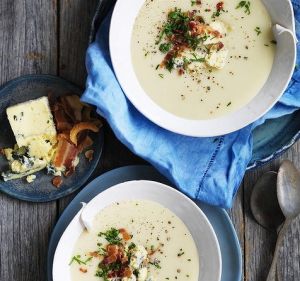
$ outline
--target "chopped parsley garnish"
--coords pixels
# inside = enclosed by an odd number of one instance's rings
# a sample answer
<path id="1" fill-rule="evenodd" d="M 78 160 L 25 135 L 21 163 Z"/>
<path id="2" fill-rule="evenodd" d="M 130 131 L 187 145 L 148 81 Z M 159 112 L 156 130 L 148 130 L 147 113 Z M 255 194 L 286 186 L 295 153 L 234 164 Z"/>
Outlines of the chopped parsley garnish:
<path id="1" fill-rule="evenodd" d="M 228 108 L 232 103 L 230 101 L 227 105 Z"/>
<path id="2" fill-rule="evenodd" d="M 236 9 L 243 8 L 244 8 L 244 12 L 249 15 L 250 15 L 251 11 L 250 13 L 250 5 L 251 5 L 250 1 L 240 1 L 236 7 Z"/>
<path id="3" fill-rule="evenodd" d="M 220 1 L 222 2 L 218 2 L 216 5 L 216 11 L 212 14 L 212 18 L 215 18 L 220 16 L 221 12 L 225 12 L 224 7 L 223 9 L 224 5 L 224 2 Z"/>
<path id="4" fill-rule="evenodd" d="M 258 34 L 256 35 L 260 35 L 262 32 L 260 28 L 261 27 L 257 27 L 253 30 Z"/>
<path id="5" fill-rule="evenodd" d="M 159 75 L 158 73 L 159 77 L 164 78 L 164 75 L 160 73 Z"/>
<path id="6" fill-rule="evenodd" d="M 70 266 L 73 262 L 77 262 L 80 266 L 81 264 L 86 265 L 88 261 L 89 262 L 92 258 L 92 257 L 87 258 L 86 260 L 82 260 L 80 255 L 75 255 L 77 256 L 73 256 L 69 264 Z"/>
<path id="7" fill-rule="evenodd" d="M 136 248 L 136 244 L 132 242 L 131 244 L 130 242 L 130 246 L 129 244 L 128 249 L 129 251 L 135 248 Z"/>
<path id="8" fill-rule="evenodd" d="M 178 69 L 178 73 L 182 74 L 190 62 L 204 62 L 204 58 L 199 58 L 196 54 L 192 54 L 193 58 L 189 59 L 184 55 L 184 50 L 194 51 L 211 35 L 205 31 L 205 23 L 202 17 L 195 11 L 187 11 L 185 12 L 178 8 L 176 8 L 168 13 L 166 22 L 163 25 L 158 37 L 156 44 L 159 44 L 159 51 L 166 55 L 160 66 L 165 68 L 170 72 L 174 69 Z M 223 2 L 219 2 L 217 5 L 217 11 L 221 11 L 223 8 Z M 175 60 L 179 57 L 179 63 Z M 164 43 L 160 43 L 163 39 Z"/>
<path id="9" fill-rule="evenodd" d="M 158 269 L 161 269 L 161 266 L 159 265 L 160 261 L 156 259 L 155 258 L 153 262 L 150 262 L 148 263 L 154 266 Z"/>
<path id="10" fill-rule="evenodd" d="M 98 251 L 97 251 L 99 255 L 100 255 L 104 256 L 106 253 L 106 249 L 102 247 L 102 244 L 101 243 L 97 243 L 98 249 Z"/>
<path id="11" fill-rule="evenodd" d="M 205 58 L 201 57 L 196 57 L 198 56 L 194 53 L 192 53 L 193 58 L 189 60 L 192 62 L 205 62 Z"/>
<path id="12" fill-rule="evenodd" d="M 119 236 L 120 231 L 114 228 L 111 228 L 111 229 L 105 232 L 101 232 L 97 235 L 101 237 L 105 236 L 104 237 L 110 244 L 114 245 L 118 245 L 120 244 L 122 239 Z"/>
<path id="13" fill-rule="evenodd" d="M 191 0 L 191 6 L 197 5 L 201 5 L 201 0 Z"/>
<path id="14" fill-rule="evenodd" d="M 159 50 L 163 53 L 167 53 L 170 49 L 171 47 L 171 43 L 163 43 L 159 46 Z"/>

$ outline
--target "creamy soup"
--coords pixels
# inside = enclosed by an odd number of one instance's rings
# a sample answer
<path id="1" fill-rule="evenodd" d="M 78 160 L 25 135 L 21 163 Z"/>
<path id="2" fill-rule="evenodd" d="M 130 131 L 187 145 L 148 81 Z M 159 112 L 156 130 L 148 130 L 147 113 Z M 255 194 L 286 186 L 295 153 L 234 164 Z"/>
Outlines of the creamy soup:
<path id="1" fill-rule="evenodd" d="M 246 105 L 261 89 L 270 73 L 273 63 L 276 46 L 271 29 L 272 25 L 270 17 L 261 1 L 257 0 L 244 1 L 234 0 L 221 2 L 216 0 L 203 0 L 199 1 L 181 0 L 146 0 L 139 13 L 134 25 L 132 37 L 132 58 L 135 71 L 141 86 L 154 102 L 175 115 L 189 119 L 206 119 L 215 118 L 236 110 Z"/>
<path id="2" fill-rule="evenodd" d="M 110 205 L 102 210 L 94 219 L 92 231 L 88 232 L 84 231 L 81 235 L 76 244 L 70 264 L 72 279 L 74 281 L 121 280 L 119 281 L 159 281 L 163 280 L 190 281 L 194 281 L 198 280 L 199 270 L 199 261 L 197 249 L 191 234 L 183 222 L 174 214 L 169 210 L 158 204 L 151 201 L 137 200 L 139 201 L 124 201 Z"/>

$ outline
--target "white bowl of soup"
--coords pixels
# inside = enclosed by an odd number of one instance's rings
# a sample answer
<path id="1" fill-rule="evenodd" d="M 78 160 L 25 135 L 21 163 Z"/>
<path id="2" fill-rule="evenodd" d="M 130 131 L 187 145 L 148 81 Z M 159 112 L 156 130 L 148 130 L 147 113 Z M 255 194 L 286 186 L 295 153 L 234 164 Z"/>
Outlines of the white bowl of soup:
<path id="1" fill-rule="evenodd" d="M 142 114 L 161 127 L 180 134 L 199 137 L 223 135 L 240 129 L 255 121 L 269 110 L 280 98 L 287 86 L 295 66 L 296 54 L 296 44 L 293 9 L 290 1 L 271 0 L 231 1 L 205 0 L 200 1 L 180 0 L 131 0 L 118 0 L 114 9 L 110 30 L 110 53 L 115 73 L 122 88 L 127 97 Z"/>
<path id="2" fill-rule="evenodd" d="M 214 231 L 206 216 L 194 202 L 184 195 L 171 187 L 153 181 L 130 181 L 115 186 L 101 193 L 81 209 L 71 222 L 63 234 L 59 242 L 55 253 L 53 265 L 53 281 L 99 281 L 103 280 L 136 281 L 174 280 L 183 281 L 220 281 L 222 265 L 219 244 Z"/>

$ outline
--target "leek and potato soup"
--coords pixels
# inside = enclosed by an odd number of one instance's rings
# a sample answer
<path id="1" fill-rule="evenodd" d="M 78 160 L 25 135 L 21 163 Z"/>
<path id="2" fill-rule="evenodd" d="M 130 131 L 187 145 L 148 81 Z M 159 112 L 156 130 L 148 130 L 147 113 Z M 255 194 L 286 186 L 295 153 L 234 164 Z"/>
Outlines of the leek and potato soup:
<path id="1" fill-rule="evenodd" d="M 71 276 L 73 281 L 97 281 L 101 280 L 140 281 L 197 281 L 199 273 L 199 261 L 197 249 L 191 234 L 183 222 L 174 214 L 169 210 L 157 203 L 151 201 L 141 200 L 133 201 L 121 201 L 108 206 L 99 212 L 94 219 L 92 230 L 83 232 L 76 243 L 72 257 L 70 257 Z"/>
<path id="2" fill-rule="evenodd" d="M 260 90 L 269 76 L 273 63 L 276 46 L 276 42 L 273 37 L 271 19 L 263 4 L 260 0 L 239 1 L 195 0 L 146 0 L 137 17 L 133 29 L 131 46 L 133 66 L 140 84 L 153 101 L 167 111 L 184 118 L 191 119 L 209 119 L 222 116 L 245 106 Z"/>

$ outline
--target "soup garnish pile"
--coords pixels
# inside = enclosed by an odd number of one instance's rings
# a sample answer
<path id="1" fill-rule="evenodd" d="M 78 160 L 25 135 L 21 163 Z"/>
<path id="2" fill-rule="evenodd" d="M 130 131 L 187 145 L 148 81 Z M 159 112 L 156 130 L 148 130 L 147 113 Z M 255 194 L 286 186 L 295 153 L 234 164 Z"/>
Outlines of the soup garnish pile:
<path id="1" fill-rule="evenodd" d="M 93 229 L 90 232 L 84 231 L 77 242 L 74 251 L 74 255 L 70 261 L 72 280 L 77 281 L 90 280 L 102 280 L 106 281 L 115 280 L 125 281 L 182 280 L 189 280 L 194 281 L 198 280 L 199 264 L 197 250 L 195 244 L 191 235 L 183 222 L 170 211 L 158 204 L 150 201 L 139 200 L 137 201 L 124 201 L 113 204 L 105 208 L 95 217 Z"/>
<path id="2" fill-rule="evenodd" d="M 260 0 L 242 1 L 230 1 L 204 0 L 200 1 L 180 0 L 146 0 L 137 17 L 134 26 L 132 36 L 132 61 L 138 79 L 142 87 L 152 100 L 166 110 L 178 116 L 190 119 L 206 119 L 215 118 L 236 110 L 247 104 L 261 89 L 269 76 L 275 55 L 276 43 L 273 37 L 271 19 L 264 6 Z"/>

